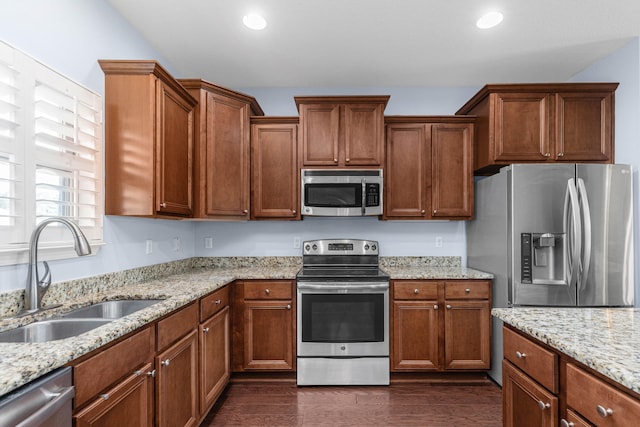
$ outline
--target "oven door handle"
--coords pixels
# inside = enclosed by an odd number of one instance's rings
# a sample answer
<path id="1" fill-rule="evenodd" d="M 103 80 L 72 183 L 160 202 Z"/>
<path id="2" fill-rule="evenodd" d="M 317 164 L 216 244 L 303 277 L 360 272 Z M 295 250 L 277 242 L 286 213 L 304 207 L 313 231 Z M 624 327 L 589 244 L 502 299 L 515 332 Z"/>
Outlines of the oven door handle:
<path id="1" fill-rule="evenodd" d="M 307 289 L 310 290 L 338 290 L 342 289 L 351 290 L 361 290 L 384 291 L 389 289 L 389 283 L 373 284 L 359 284 L 355 285 L 350 283 L 336 283 L 326 284 L 328 283 L 318 284 L 305 283 L 297 282 L 297 288 L 303 290 Z"/>

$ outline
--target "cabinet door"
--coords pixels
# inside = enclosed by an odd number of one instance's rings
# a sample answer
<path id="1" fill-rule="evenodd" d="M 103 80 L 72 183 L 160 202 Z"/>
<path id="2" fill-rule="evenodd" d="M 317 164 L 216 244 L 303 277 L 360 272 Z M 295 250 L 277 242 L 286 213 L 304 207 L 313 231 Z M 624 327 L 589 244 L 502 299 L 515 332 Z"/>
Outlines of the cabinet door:
<path id="1" fill-rule="evenodd" d="M 156 357 L 157 375 L 156 398 L 156 406 L 157 426 L 164 427 L 195 426 L 199 418 L 198 407 L 197 387 L 198 363 L 197 344 L 198 338 L 197 331 L 194 330 Z"/>
<path id="2" fill-rule="evenodd" d="M 577 92 L 573 93 L 556 93 L 556 119 L 555 126 L 556 160 L 569 162 L 592 161 L 611 162 L 613 155 L 613 92 Z"/>
<path id="3" fill-rule="evenodd" d="M 490 119 L 495 137 L 493 150 L 494 160 L 500 162 L 535 161 L 540 162 L 549 160 L 551 156 L 551 96 L 547 93 L 497 93 L 491 95 L 494 104 L 492 109 L 493 115 Z"/>
<path id="4" fill-rule="evenodd" d="M 156 128 L 156 211 L 165 214 L 172 214 L 184 216 L 191 216 L 193 212 L 192 183 L 193 170 L 193 131 L 194 121 L 193 108 L 180 97 L 173 89 L 157 80 L 156 87 L 157 93 Z"/>
<path id="5" fill-rule="evenodd" d="M 387 128 L 386 151 L 386 164 L 384 188 L 384 219 L 421 219 L 425 217 L 428 208 L 427 204 L 430 197 L 430 179 L 431 173 L 429 156 L 431 151 L 430 142 L 430 135 L 427 135 L 425 124 L 389 124 Z"/>
<path id="6" fill-rule="evenodd" d="M 344 104 L 344 123 L 342 124 L 344 131 L 344 164 L 347 166 L 379 166 L 382 164 L 384 145 L 384 105 L 379 104 Z"/>
<path id="7" fill-rule="evenodd" d="M 294 320 L 291 300 L 280 300 L 276 301 L 264 300 L 244 301 L 244 369 L 251 370 L 294 370 L 293 359 L 294 355 L 293 328 Z"/>
<path id="8" fill-rule="evenodd" d="M 432 172 L 431 179 L 432 187 L 431 207 L 433 218 L 472 218 L 473 211 L 473 124 L 432 124 L 431 129 L 431 156 Z"/>
<path id="9" fill-rule="evenodd" d="M 456 370 L 485 370 L 490 368 L 490 332 L 491 324 L 490 305 L 488 301 L 455 301 L 445 300 L 445 311 L 444 315 L 445 331 L 445 369 Z"/>
<path id="10" fill-rule="evenodd" d="M 340 108 L 338 104 L 301 104 L 300 111 L 303 165 L 308 166 L 333 166 L 338 165 L 339 148 Z"/>
<path id="11" fill-rule="evenodd" d="M 200 368 L 199 372 L 200 384 L 200 413 L 203 417 L 215 402 L 226 386 L 229 380 L 231 367 L 230 362 L 230 310 L 228 306 L 200 326 L 200 346 L 199 350 L 200 354 L 199 363 Z"/>
<path id="12" fill-rule="evenodd" d="M 149 363 L 133 373 L 111 389 L 101 395 L 93 402 L 74 416 L 76 427 L 108 427 L 112 426 L 131 427 L 140 427 L 144 426 L 151 427 L 153 423 L 153 384 L 151 372 L 153 366 Z"/>
<path id="13" fill-rule="evenodd" d="M 206 215 L 210 216 L 243 219 L 249 219 L 249 139 L 250 135 L 249 112 L 249 107 L 246 103 L 212 93 L 207 93 L 206 136 L 206 153 L 204 157 L 204 165 L 200 165 L 206 172 L 206 199 L 205 203 Z"/>
<path id="14" fill-rule="evenodd" d="M 439 336 L 438 305 L 436 300 L 430 301 L 393 301 L 393 320 L 392 367 L 393 371 L 412 370 L 437 370 L 439 366 Z"/>
<path id="15" fill-rule="evenodd" d="M 299 219 L 299 187 L 300 179 L 297 166 L 297 124 L 253 124 L 251 130 L 251 142 L 252 192 L 251 215 L 252 219 Z"/>
<path id="16" fill-rule="evenodd" d="M 548 427 L 557 426 L 558 420 L 558 399 L 552 394 L 520 371 L 508 362 L 503 360 L 503 426 L 508 427 Z"/>

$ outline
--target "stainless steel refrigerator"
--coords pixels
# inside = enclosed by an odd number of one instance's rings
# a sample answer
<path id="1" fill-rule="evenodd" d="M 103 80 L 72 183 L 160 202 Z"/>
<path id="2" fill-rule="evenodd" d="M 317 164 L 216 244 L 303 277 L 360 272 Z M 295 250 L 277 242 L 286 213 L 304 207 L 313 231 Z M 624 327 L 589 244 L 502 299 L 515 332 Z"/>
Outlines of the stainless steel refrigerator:
<path id="1" fill-rule="evenodd" d="M 467 223 L 467 266 L 494 274 L 492 294 L 494 307 L 529 306 L 633 306 L 634 298 L 632 184 L 632 171 L 629 165 L 576 164 L 518 164 L 502 168 L 495 176 L 477 179 L 475 191 L 475 219 Z M 493 327 L 491 376 L 501 384 L 502 334 L 502 322 L 493 318 Z"/>

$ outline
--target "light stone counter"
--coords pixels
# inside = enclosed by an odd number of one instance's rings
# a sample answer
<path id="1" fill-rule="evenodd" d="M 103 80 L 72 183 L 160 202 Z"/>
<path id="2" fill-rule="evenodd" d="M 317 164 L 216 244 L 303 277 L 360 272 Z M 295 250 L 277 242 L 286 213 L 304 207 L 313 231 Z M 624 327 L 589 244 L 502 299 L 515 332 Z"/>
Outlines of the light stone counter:
<path id="1" fill-rule="evenodd" d="M 15 343 L 0 343 L 0 396 L 17 388 L 161 317 L 237 279 L 294 279 L 301 266 L 301 257 L 219 257 L 215 258 L 194 258 L 54 284 L 45 296 L 44 305 L 63 304 L 60 308 L 50 309 L 36 315 L 17 318 L 5 317 L 19 313 L 24 292 L 20 290 L 0 294 L 0 331 L 6 330 L 61 314 L 76 308 L 102 301 L 121 299 L 163 299 L 164 301 L 75 337 L 42 343 L 19 344 Z M 381 257 L 380 266 L 394 279 L 448 279 L 491 278 L 492 276 L 475 270 L 460 268 L 460 257 Z"/>
<path id="2" fill-rule="evenodd" d="M 640 309 L 626 308 L 529 308 L 520 307 L 514 308 L 493 309 L 492 314 L 506 323 L 569 356 L 636 393 L 640 393 Z"/>

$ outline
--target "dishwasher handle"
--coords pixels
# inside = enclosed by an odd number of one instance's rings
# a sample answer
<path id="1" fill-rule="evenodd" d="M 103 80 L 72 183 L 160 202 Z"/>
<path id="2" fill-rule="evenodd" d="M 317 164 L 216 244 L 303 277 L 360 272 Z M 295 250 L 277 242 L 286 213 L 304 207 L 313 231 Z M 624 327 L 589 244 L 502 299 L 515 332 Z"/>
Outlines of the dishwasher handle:
<path id="1" fill-rule="evenodd" d="M 45 392 L 52 399 L 39 409 L 23 421 L 16 425 L 16 427 L 35 427 L 43 425 L 48 419 L 70 401 L 75 395 L 75 388 L 72 386 L 66 387 L 55 393 L 49 392 Z"/>

